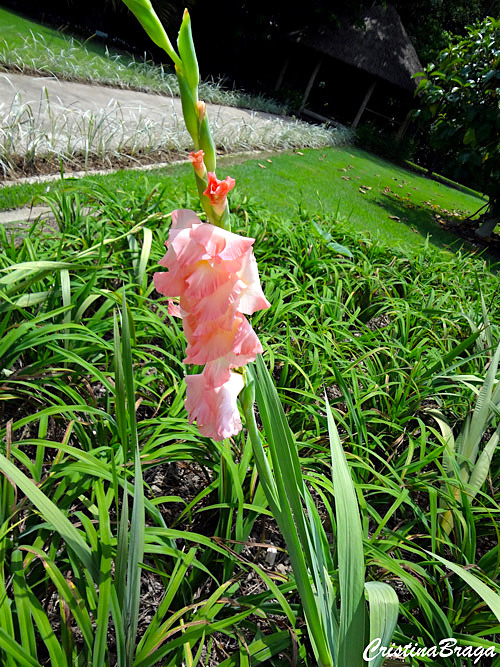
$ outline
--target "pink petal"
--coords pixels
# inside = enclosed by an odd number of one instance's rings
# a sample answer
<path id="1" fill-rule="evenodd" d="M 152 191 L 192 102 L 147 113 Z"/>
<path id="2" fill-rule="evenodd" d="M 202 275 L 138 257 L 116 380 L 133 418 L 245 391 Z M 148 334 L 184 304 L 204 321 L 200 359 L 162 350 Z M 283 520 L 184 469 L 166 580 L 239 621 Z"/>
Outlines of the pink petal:
<path id="1" fill-rule="evenodd" d="M 210 259 L 210 255 L 206 251 L 203 245 L 194 240 L 192 229 L 182 229 L 175 236 L 171 238 L 169 250 L 167 253 L 167 259 L 171 248 L 175 251 L 176 259 L 180 266 L 184 267 L 195 264 L 201 260 Z"/>
<path id="2" fill-rule="evenodd" d="M 169 300 L 168 303 L 168 313 L 169 315 L 181 318 L 182 314 L 180 309 L 178 305 L 176 305 L 173 301 Z"/>
<path id="3" fill-rule="evenodd" d="M 196 267 L 186 280 L 187 285 L 186 296 L 200 298 L 212 294 L 218 287 L 228 279 L 228 274 L 220 264 L 214 265 L 208 261 L 201 261 L 196 264 Z"/>
<path id="4" fill-rule="evenodd" d="M 243 377 L 236 373 L 230 373 L 228 381 L 216 388 L 208 388 L 204 374 L 186 376 L 186 399 L 185 404 L 191 424 L 196 418 L 198 429 L 202 435 L 217 440 L 221 440 L 237 433 L 241 430 L 241 421 L 237 405 L 237 397 L 244 385 Z"/>
<path id="5" fill-rule="evenodd" d="M 201 299 L 192 310 L 193 315 L 201 322 L 216 320 L 222 316 L 235 304 L 234 312 L 238 310 L 238 306 L 239 296 L 245 287 L 244 283 L 235 277 L 230 277 L 226 282 L 221 284 L 214 292 Z"/>
<path id="6" fill-rule="evenodd" d="M 193 335 L 193 331 L 187 317 L 183 320 L 184 330 L 189 343 L 186 349 L 186 357 L 182 363 L 202 365 L 228 355 L 233 367 L 241 366 L 253 359 L 263 350 L 259 340 L 251 326 L 244 316 L 240 313 L 236 313 L 232 329 L 228 331 L 216 326 L 210 331 L 203 335 Z M 247 362 L 242 360 L 247 357 Z M 189 328 L 186 330 L 187 323 Z"/>
<path id="7" fill-rule="evenodd" d="M 198 217 L 195 212 L 189 209 L 177 209 L 172 212 L 172 223 L 171 230 L 179 230 L 193 227 L 193 225 L 202 224 L 201 220 Z"/>
<path id="8" fill-rule="evenodd" d="M 203 374 L 205 378 L 207 387 L 212 388 L 218 387 L 226 383 L 231 378 L 230 365 L 225 357 L 221 357 L 206 364 L 203 371 Z"/>
<path id="9" fill-rule="evenodd" d="M 166 272 L 158 272 L 154 273 L 153 278 L 154 285 L 157 291 L 166 296 L 174 297 L 179 296 L 183 293 L 185 286 L 184 279 L 178 272 L 172 271 Z"/>
<path id="10" fill-rule="evenodd" d="M 232 351 L 237 355 L 255 355 L 255 356 L 263 351 L 260 341 L 246 318 L 241 315 L 242 321 L 237 330 L 234 338 Z"/>
<path id="11" fill-rule="evenodd" d="M 234 330 L 228 331 L 221 329 L 216 330 L 204 336 L 194 337 L 190 340 L 186 331 L 186 337 L 189 343 L 186 349 L 186 357 L 182 363 L 203 365 L 208 362 L 223 356 L 232 351 L 235 335 Z"/>
<path id="12" fill-rule="evenodd" d="M 223 315 L 215 320 L 202 320 L 193 315 L 189 315 L 190 326 L 194 337 L 202 337 L 213 334 L 217 330 L 233 331 L 235 318 L 238 311 L 238 303 L 234 302 Z"/>
<path id="13" fill-rule="evenodd" d="M 208 254 L 213 258 L 217 257 L 223 260 L 233 260 L 243 255 L 254 242 L 253 238 L 246 238 L 210 224 L 204 224 L 192 230 L 192 238 L 202 245 Z"/>
<path id="14" fill-rule="evenodd" d="M 240 312 L 250 315 L 259 310 L 270 308 L 270 303 L 265 297 L 260 284 L 260 282 L 257 263 L 252 250 L 246 255 L 241 270 L 237 273 L 241 280 L 246 284 L 246 288 L 243 293 L 240 300 Z"/>
<path id="15" fill-rule="evenodd" d="M 258 354 L 238 355 L 231 352 L 224 356 L 207 363 L 204 368 L 203 374 L 204 373 L 208 387 L 216 387 L 227 382 L 230 376 L 230 370 L 236 368 L 240 368 L 254 361 L 257 355 Z"/>

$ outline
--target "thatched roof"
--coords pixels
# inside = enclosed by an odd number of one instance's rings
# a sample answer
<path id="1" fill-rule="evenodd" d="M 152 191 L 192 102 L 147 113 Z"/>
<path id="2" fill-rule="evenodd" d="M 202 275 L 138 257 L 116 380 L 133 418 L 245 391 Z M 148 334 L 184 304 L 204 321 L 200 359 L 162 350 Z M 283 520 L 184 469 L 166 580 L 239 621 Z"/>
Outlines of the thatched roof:
<path id="1" fill-rule="evenodd" d="M 416 52 L 404 28 L 398 13 L 392 5 L 387 3 L 386 7 L 376 6 L 366 10 L 361 20 L 361 27 L 353 26 L 349 19 L 342 20 L 338 29 L 333 31 L 322 29 L 312 32 L 305 29 L 293 34 L 295 41 L 390 82 L 403 89 L 414 92 L 418 82 L 412 76 L 423 69 Z"/>

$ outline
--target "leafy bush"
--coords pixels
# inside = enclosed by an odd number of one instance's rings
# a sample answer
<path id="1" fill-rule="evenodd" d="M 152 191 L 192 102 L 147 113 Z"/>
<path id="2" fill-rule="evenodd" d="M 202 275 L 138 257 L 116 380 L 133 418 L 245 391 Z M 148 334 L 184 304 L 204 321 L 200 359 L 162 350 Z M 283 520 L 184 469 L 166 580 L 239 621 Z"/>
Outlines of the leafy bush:
<path id="1" fill-rule="evenodd" d="M 436 62 L 428 66 L 416 92 L 420 95 L 421 108 L 418 115 L 423 124 L 430 127 L 430 143 L 432 148 L 445 152 L 448 163 L 444 173 L 487 194 L 490 199 L 490 212 L 497 217 L 500 213 L 500 146 L 498 139 L 500 128 L 500 20 L 489 18 L 478 25 L 470 28 L 465 38 L 457 40 L 439 54 Z M 450 165 L 449 157 L 453 158 Z"/>

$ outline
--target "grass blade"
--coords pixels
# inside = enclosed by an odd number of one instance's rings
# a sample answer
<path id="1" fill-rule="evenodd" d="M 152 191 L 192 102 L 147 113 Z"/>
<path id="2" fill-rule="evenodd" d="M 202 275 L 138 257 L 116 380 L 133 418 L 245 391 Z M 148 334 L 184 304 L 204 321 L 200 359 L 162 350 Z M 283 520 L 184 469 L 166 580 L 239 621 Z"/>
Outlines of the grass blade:
<path id="1" fill-rule="evenodd" d="M 491 590 L 487 585 L 474 575 L 472 574 L 470 570 L 464 568 L 457 564 L 453 563 L 448 560 L 429 551 L 426 552 L 460 577 L 476 592 L 489 607 L 491 609 L 500 623 L 500 595 Z"/>

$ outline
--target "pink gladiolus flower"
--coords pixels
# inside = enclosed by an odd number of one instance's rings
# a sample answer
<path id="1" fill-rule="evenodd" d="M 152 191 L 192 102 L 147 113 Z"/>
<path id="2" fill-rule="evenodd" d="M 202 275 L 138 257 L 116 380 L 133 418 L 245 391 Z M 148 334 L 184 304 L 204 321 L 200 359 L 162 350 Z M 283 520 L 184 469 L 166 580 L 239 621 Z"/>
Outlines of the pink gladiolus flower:
<path id="1" fill-rule="evenodd" d="M 235 186 L 235 180 L 228 176 L 224 181 L 219 181 L 213 172 L 207 172 L 208 182 L 208 186 L 203 194 L 209 197 L 214 212 L 219 216 L 225 211 L 228 192 Z"/>
<path id="2" fill-rule="evenodd" d="M 156 290 L 168 297 L 179 297 L 178 305 L 169 300 L 168 313 L 182 318 L 184 331 L 188 342 L 184 363 L 205 365 L 203 373 L 186 377 L 186 405 L 191 422 L 196 418 L 200 432 L 217 440 L 236 433 L 242 428 L 235 402 L 243 386 L 242 376 L 231 371 L 254 360 L 263 349 L 246 316 L 270 306 L 262 291 L 252 247 L 254 239 L 242 237 L 210 224 L 202 223 L 192 210 L 179 210 L 172 213 L 172 225 L 167 243 L 167 253 L 159 262 L 169 270 L 153 274 Z"/>
<path id="3" fill-rule="evenodd" d="M 218 440 L 226 438 L 238 433 L 242 427 L 237 404 L 237 397 L 244 385 L 244 381 L 242 375 L 238 373 L 230 373 L 227 381 L 221 385 L 213 388 L 206 382 L 205 372 L 201 374 L 186 376 L 186 408 L 188 412 L 190 424 L 196 419 L 198 429 L 202 435 Z"/>
<path id="4" fill-rule="evenodd" d="M 196 152 L 189 152 L 189 158 L 194 168 L 195 173 L 202 179 L 204 179 L 206 175 L 206 168 L 204 164 L 204 150 L 200 150 Z"/>

